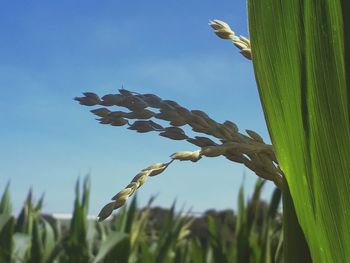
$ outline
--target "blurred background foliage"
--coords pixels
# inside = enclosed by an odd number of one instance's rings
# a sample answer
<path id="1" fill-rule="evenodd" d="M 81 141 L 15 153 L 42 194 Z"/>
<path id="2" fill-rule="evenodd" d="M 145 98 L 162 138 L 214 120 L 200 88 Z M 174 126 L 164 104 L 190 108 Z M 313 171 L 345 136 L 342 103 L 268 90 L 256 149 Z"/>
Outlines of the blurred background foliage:
<path id="1" fill-rule="evenodd" d="M 111 220 L 100 223 L 88 216 L 90 185 L 89 176 L 81 184 L 80 180 L 76 182 L 74 208 L 71 220 L 58 219 L 42 212 L 43 196 L 35 202 L 31 189 L 17 218 L 13 216 L 10 195 L 10 188 L 9 184 L 5 187 L 0 204 L 0 262 L 31 262 L 35 263 L 54 262 L 66 262 L 83 263 L 90 262 L 147 263 L 190 262 L 197 263 L 254 262 L 258 263 L 271 262 L 280 262 L 282 249 L 282 217 L 280 211 L 281 192 L 276 188 L 269 203 L 259 199 L 265 182 L 259 179 L 256 183 L 253 195 L 249 199 L 245 199 L 243 185 L 240 189 L 238 209 L 235 214 L 232 210 L 219 211 L 209 210 L 199 216 L 189 212 L 176 212 L 174 203 L 172 207 L 168 209 L 152 206 L 153 197 L 145 208 L 138 208 L 136 196 L 129 206 L 123 207 Z"/>

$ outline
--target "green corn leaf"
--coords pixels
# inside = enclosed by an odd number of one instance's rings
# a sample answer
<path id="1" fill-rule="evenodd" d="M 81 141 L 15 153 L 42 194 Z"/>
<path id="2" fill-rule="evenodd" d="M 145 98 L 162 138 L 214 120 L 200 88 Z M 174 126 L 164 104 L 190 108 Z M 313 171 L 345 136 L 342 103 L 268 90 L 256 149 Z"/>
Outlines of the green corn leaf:
<path id="1" fill-rule="evenodd" d="M 132 226 L 135 220 L 136 213 L 137 209 L 137 201 L 136 194 L 133 198 L 131 203 L 129 207 L 127 212 L 126 219 L 125 232 L 127 233 L 131 233 Z"/>
<path id="2" fill-rule="evenodd" d="M 174 252 L 179 244 L 183 239 L 184 233 L 186 232 L 186 228 L 188 228 L 188 219 L 182 218 L 181 213 L 176 216 L 175 209 L 175 201 L 169 211 L 168 210 L 166 216 L 163 222 L 163 226 L 159 234 L 159 240 L 157 241 L 155 254 L 154 255 L 154 262 L 159 263 L 168 262 L 168 260 L 173 258 Z"/>
<path id="3" fill-rule="evenodd" d="M 96 240 L 98 233 L 98 227 L 97 229 L 98 222 L 91 220 L 90 219 L 87 223 L 87 226 L 86 237 L 88 249 L 90 252 L 93 251 L 95 246 Z"/>
<path id="4" fill-rule="evenodd" d="M 5 215 L 0 214 L 0 225 L 2 225 L 2 227 L 0 227 L 0 262 L 11 262 L 11 258 L 13 250 L 13 240 L 15 219 L 13 217 L 9 217 Z"/>
<path id="5" fill-rule="evenodd" d="M 136 262 L 139 263 L 152 263 L 154 262 L 154 258 L 152 252 L 151 250 L 150 252 L 150 247 L 148 243 L 146 242 L 141 242 L 140 245 L 140 252 L 139 257 Z"/>
<path id="6" fill-rule="evenodd" d="M 274 189 L 269 205 L 266 211 L 265 210 L 264 220 L 261 233 L 259 237 L 260 239 L 261 254 L 260 263 L 276 262 L 280 262 L 281 261 L 273 261 L 274 256 L 278 247 L 278 242 L 273 247 L 271 243 L 272 239 L 272 235 L 275 233 L 276 229 L 274 222 L 281 200 L 281 190 L 277 188 Z"/>
<path id="7" fill-rule="evenodd" d="M 37 219 L 33 221 L 33 228 L 31 244 L 31 250 L 30 257 L 28 261 L 28 263 L 43 263 L 43 252 L 44 254 L 43 242 L 39 224 L 39 219 L 38 221 Z"/>
<path id="8" fill-rule="evenodd" d="M 210 237 L 210 239 L 209 239 L 211 247 L 213 251 L 213 255 L 215 262 L 220 263 L 228 263 L 230 262 L 224 250 L 224 246 L 222 242 L 218 233 L 218 229 L 215 220 L 212 216 L 208 216 L 208 229 Z"/>
<path id="9" fill-rule="evenodd" d="M 105 240 L 108 232 L 109 225 L 107 226 L 98 222 L 94 224 L 96 225 L 95 226 L 96 236 L 98 240 Z"/>
<path id="10" fill-rule="evenodd" d="M 13 239 L 14 229 L 15 219 L 11 215 L 12 210 L 12 206 L 10 198 L 10 184 L 8 183 L 5 188 L 4 194 L 3 192 L 0 203 L 0 262 L 10 262 L 12 254 L 13 246 L 13 242 L 12 237 Z"/>
<path id="11" fill-rule="evenodd" d="M 127 223 L 127 218 L 128 208 L 127 206 L 123 206 L 119 211 L 115 219 L 115 228 L 116 230 L 121 232 L 125 232 L 125 230 Z"/>
<path id="12" fill-rule="evenodd" d="M 274 262 L 282 262 L 283 260 L 283 231 L 280 231 L 280 235 L 278 244 L 276 250 L 274 252 Z"/>
<path id="13" fill-rule="evenodd" d="M 28 261 L 26 259 L 28 251 L 30 250 L 31 242 L 31 236 L 27 234 L 21 233 L 15 233 L 13 236 L 13 240 L 14 244 L 12 256 L 12 262 L 17 263 L 24 262 Z"/>
<path id="14" fill-rule="evenodd" d="M 12 211 L 12 206 L 10 198 L 10 185 L 8 182 L 7 184 L 4 191 L 0 201 L 0 214 L 2 214 L 10 216 Z"/>
<path id="15" fill-rule="evenodd" d="M 269 232 L 266 238 L 266 245 L 262 251 L 263 253 L 264 251 L 264 258 L 262 257 L 260 262 L 268 263 L 272 263 L 273 262 L 271 256 L 270 249 L 271 251 L 271 241 L 270 234 Z"/>
<path id="16" fill-rule="evenodd" d="M 191 262 L 196 263 L 200 263 L 204 262 L 204 257 L 203 248 L 202 248 L 199 240 L 197 239 L 199 238 L 194 238 L 191 243 Z"/>
<path id="17" fill-rule="evenodd" d="M 169 232 L 164 231 L 161 233 L 161 237 L 157 244 L 157 250 L 154 257 L 154 262 L 156 263 L 160 263 L 165 262 L 171 250 L 172 246 L 174 242 L 174 237 L 170 231 L 171 231 L 170 226 L 169 228 Z"/>
<path id="18" fill-rule="evenodd" d="M 83 187 L 83 194 L 81 204 L 84 211 L 84 214 L 88 215 L 89 202 L 89 198 L 90 194 L 91 184 L 90 175 L 88 175 L 84 178 Z"/>
<path id="19" fill-rule="evenodd" d="M 276 188 L 275 189 L 273 192 L 269 206 L 268 213 L 268 218 L 272 220 L 276 216 L 281 200 L 281 198 L 282 194 L 280 189 Z"/>
<path id="20" fill-rule="evenodd" d="M 237 219 L 236 233 L 237 237 L 236 260 L 238 262 L 248 262 L 259 259 L 261 253 L 258 248 L 258 238 L 254 232 L 254 226 L 256 222 L 258 211 L 258 206 L 260 201 L 260 197 L 262 189 L 265 183 L 265 181 L 259 178 L 256 182 L 252 198 L 249 201 L 247 205 L 245 205 L 244 198 L 243 186 L 242 185 L 239 194 L 239 203 Z"/>
<path id="21" fill-rule="evenodd" d="M 69 259 L 69 262 L 88 262 L 90 257 L 88 248 L 87 235 L 87 230 L 88 224 L 87 220 L 88 206 L 88 199 L 90 186 L 90 182 L 88 178 L 86 178 L 83 184 L 83 189 L 82 198 L 80 198 L 80 183 L 77 179 L 75 190 L 75 200 L 73 214 L 72 219 L 70 223 L 70 234 L 67 238 L 65 245 L 65 251 Z"/>
<path id="22" fill-rule="evenodd" d="M 139 252 L 138 252 L 141 248 L 141 244 L 147 242 L 148 237 L 147 232 L 147 228 L 149 224 L 149 220 L 150 210 L 149 208 L 146 208 L 141 211 L 138 212 L 138 216 L 133 225 L 132 230 L 130 234 L 131 256 L 130 255 L 131 259 L 133 257 L 138 258 L 139 256 Z"/>
<path id="23" fill-rule="evenodd" d="M 243 227 L 246 222 L 246 210 L 244 196 L 244 188 L 243 183 L 242 183 L 239 190 L 238 199 L 238 206 L 236 224 L 236 232 L 239 232 L 241 228 L 242 227 Z"/>
<path id="24" fill-rule="evenodd" d="M 248 233 L 250 233 L 251 232 L 254 225 L 255 224 L 258 211 L 259 201 L 260 203 L 260 197 L 262 190 L 263 187 L 266 181 L 259 178 L 256 182 L 252 198 L 249 202 L 248 204 L 247 211 L 247 223 Z"/>
<path id="25" fill-rule="evenodd" d="M 127 234 L 119 232 L 111 232 L 107 238 L 102 244 L 96 257 L 93 262 L 95 263 L 102 262 L 108 263 L 110 262 L 123 263 L 128 262 L 129 253 L 130 249 L 130 244 L 129 237 Z"/>
<path id="26" fill-rule="evenodd" d="M 39 200 L 35 206 L 35 209 L 34 210 L 38 212 L 39 214 L 43 206 L 44 200 L 44 194 L 42 194 Z"/>
<path id="27" fill-rule="evenodd" d="M 33 226 L 33 222 L 37 214 L 37 211 L 35 211 L 33 201 L 33 193 L 31 188 L 27 194 L 27 198 L 16 221 L 15 232 L 19 232 L 24 233 L 31 235 L 32 233 Z"/>
<path id="28" fill-rule="evenodd" d="M 350 194 L 350 127 L 349 122 L 350 114 L 350 4 L 348 0 L 290 0 L 286 1 L 274 0 L 249 0 L 249 27 L 251 38 L 253 65 L 266 120 L 279 163 L 285 174 L 287 185 L 283 194 L 285 234 L 284 241 L 288 243 L 289 236 L 298 231 L 298 221 L 304 233 L 314 262 L 347 262 L 350 257 Z M 286 262 L 297 262 L 290 258 L 285 257 Z M 298 240 L 294 240 L 295 246 L 302 245 Z M 284 249 L 285 256 L 288 252 L 287 245 Z M 293 236 L 299 239 L 302 234 Z M 288 254 L 293 258 L 293 253 Z"/>
<path id="29" fill-rule="evenodd" d="M 55 239 L 55 233 L 53 228 L 50 224 L 50 223 L 43 219 L 41 220 L 43 229 L 42 233 L 43 237 L 43 261 L 46 262 L 50 262 L 49 260 L 50 258 L 52 262 L 52 258 L 53 250 L 54 252 L 56 246 L 58 245 L 56 240 Z"/>

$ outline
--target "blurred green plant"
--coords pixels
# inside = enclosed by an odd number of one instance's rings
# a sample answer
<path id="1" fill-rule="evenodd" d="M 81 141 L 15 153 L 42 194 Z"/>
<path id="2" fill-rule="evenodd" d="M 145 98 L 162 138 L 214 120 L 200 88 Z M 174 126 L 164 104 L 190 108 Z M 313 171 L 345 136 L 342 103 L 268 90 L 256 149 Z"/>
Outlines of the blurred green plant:
<path id="1" fill-rule="evenodd" d="M 71 220 L 67 223 L 42 213 L 43 196 L 36 203 L 30 190 L 18 217 L 12 216 L 12 209 L 9 183 L 5 188 L 0 203 L 0 263 L 15 263 L 19 262 L 46 263 L 72 262 L 77 263 L 99 262 L 138 263 L 210 263 L 243 262 L 262 263 L 279 262 L 273 260 L 280 242 L 281 220 L 278 210 L 280 202 L 280 190 L 276 188 L 269 204 L 261 201 L 260 194 L 265 181 L 258 179 L 252 198 L 246 203 L 242 185 L 239 196 L 239 207 L 237 215 L 227 214 L 223 217 L 220 213 L 208 212 L 201 217 L 195 217 L 187 213 L 175 212 L 175 203 L 168 209 L 152 208 L 153 197 L 144 209 L 138 209 L 136 195 L 129 206 L 124 206 L 112 219 L 99 224 L 96 219 L 88 219 L 88 209 L 90 189 L 90 180 L 87 176 L 81 185 L 80 180 L 76 182 L 74 207 Z M 234 229 L 230 228 L 234 221 Z"/>

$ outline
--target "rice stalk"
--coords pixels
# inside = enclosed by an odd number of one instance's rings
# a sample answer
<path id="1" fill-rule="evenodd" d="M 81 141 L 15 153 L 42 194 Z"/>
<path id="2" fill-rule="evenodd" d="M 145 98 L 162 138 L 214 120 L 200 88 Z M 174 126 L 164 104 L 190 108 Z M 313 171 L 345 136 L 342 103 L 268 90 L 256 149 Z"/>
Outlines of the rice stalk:
<path id="1" fill-rule="evenodd" d="M 205 112 L 198 110 L 190 110 L 171 100 L 164 100 L 153 94 L 142 94 L 121 88 L 117 94 L 108 94 L 101 97 L 92 92 L 85 92 L 82 97 L 74 98 L 83 106 L 102 106 L 91 111 L 100 123 L 115 126 L 128 126 L 129 130 L 134 130 L 139 133 L 156 132 L 161 136 L 174 140 L 184 140 L 200 148 L 195 151 L 182 151 L 172 154 L 169 163 L 157 163 L 146 168 L 136 175 L 126 187 L 112 198 L 113 201 L 104 206 L 99 215 L 99 221 L 106 219 L 113 211 L 124 205 L 129 197 L 146 181 L 148 177 L 160 174 L 175 160 L 196 162 L 203 157 L 212 157 L 223 156 L 231 161 L 243 164 L 261 178 L 272 181 L 278 188 L 282 189 L 283 174 L 276 159 L 273 146 L 265 143 L 259 134 L 251 130 L 246 130 L 247 135 L 240 133 L 236 124 L 230 121 L 226 121 L 222 123 L 217 122 L 208 116 Z M 251 60 L 251 48 L 249 39 L 242 36 L 237 36 L 225 22 L 218 20 L 209 21 L 209 24 L 220 38 L 231 40 L 241 51 L 242 55 Z M 189 126 L 194 133 L 198 133 L 203 136 L 190 137 L 181 127 Z M 127 108 L 129 111 L 113 110 L 114 106 Z M 168 122 L 169 126 L 164 128 L 157 120 Z"/>
<path id="2" fill-rule="evenodd" d="M 250 60 L 252 59 L 251 48 L 250 40 L 243 36 L 238 36 L 233 32 L 228 24 L 220 20 L 212 20 L 214 21 L 209 21 L 209 25 L 213 28 L 216 35 L 223 39 L 231 40 L 236 47 L 240 49 L 240 53 L 245 57 Z"/>
<path id="3" fill-rule="evenodd" d="M 104 107 L 91 110 L 92 113 L 99 117 L 96 119 L 102 124 L 108 124 L 114 126 L 128 126 L 128 129 L 137 131 L 139 133 L 154 132 L 158 132 L 160 136 L 175 140 L 185 140 L 192 144 L 202 148 L 207 147 L 213 147 L 209 154 L 214 154 L 214 149 L 221 153 L 216 155 L 222 155 L 228 159 L 235 162 L 241 163 L 256 173 L 258 176 L 267 177 L 266 173 L 272 173 L 272 177 L 276 178 L 284 176 L 279 168 L 274 152 L 273 145 L 265 144 L 260 135 L 253 131 L 247 129 L 248 136 L 239 132 L 238 126 L 229 120 L 222 123 L 218 123 L 208 116 L 205 112 L 198 110 L 189 110 L 183 107 L 174 101 L 168 100 L 163 100 L 157 96 L 152 94 L 141 94 L 120 89 L 118 94 L 110 94 L 106 95 L 101 98 L 94 93 L 90 92 L 83 93 L 84 97 L 78 97 L 74 98 L 82 105 L 89 106 L 94 106 L 99 105 Z M 193 132 L 203 134 L 206 136 L 194 136 L 193 138 L 187 135 L 181 127 L 186 125 L 191 127 Z M 118 111 L 112 111 L 106 107 L 116 106 L 128 108 L 130 112 Z M 164 121 L 169 122 L 170 126 L 165 127 L 154 121 L 158 119 Z M 209 148 L 206 148 L 201 151 L 204 155 Z"/>

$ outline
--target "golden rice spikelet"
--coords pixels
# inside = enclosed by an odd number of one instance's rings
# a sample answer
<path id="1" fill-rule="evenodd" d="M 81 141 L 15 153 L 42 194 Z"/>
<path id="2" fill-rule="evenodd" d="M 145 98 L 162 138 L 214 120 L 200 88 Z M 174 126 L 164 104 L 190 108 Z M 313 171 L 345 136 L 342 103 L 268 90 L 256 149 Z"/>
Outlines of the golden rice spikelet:
<path id="1" fill-rule="evenodd" d="M 157 163 L 150 166 L 142 170 L 143 171 L 149 171 L 148 177 L 149 176 L 155 176 L 163 172 L 167 167 L 170 163 L 170 162 L 168 163 Z"/>
<path id="2" fill-rule="evenodd" d="M 193 162 L 194 162 L 198 161 L 201 157 L 200 150 L 196 150 L 198 151 L 183 151 L 177 152 L 171 155 L 170 157 L 174 160 L 186 161 L 189 160 Z"/>
<path id="3" fill-rule="evenodd" d="M 260 135 L 255 132 L 251 130 L 246 130 L 247 134 L 253 139 L 258 142 L 263 143 L 264 143 L 263 139 Z"/>
<path id="4" fill-rule="evenodd" d="M 216 20 L 211 21 L 210 19 L 209 24 L 213 29 L 217 36 L 224 39 L 230 39 L 232 40 L 236 38 L 238 39 L 238 38 L 232 30 L 228 24 L 220 20 L 214 19 Z"/>
<path id="5" fill-rule="evenodd" d="M 223 39 L 231 40 L 236 47 L 240 49 L 240 53 L 245 57 L 250 60 L 252 59 L 251 51 L 251 47 L 250 40 L 243 36 L 237 36 L 232 30 L 228 24 L 220 20 L 214 19 L 216 20 L 210 21 L 209 20 L 209 24 L 214 30 L 215 34 L 219 37 Z"/>
<path id="6" fill-rule="evenodd" d="M 107 204 L 103 207 L 98 215 L 98 221 L 100 222 L 104 220 L 110 216 L 115 208 L 114 209 L 115 205 L 115 202 L 111 202 Z"/>
<path id="7" fill-rule="evenodd" d="M 226 146 L 222 145 L 217 145 L 219 146 L 211 146 L 203 147 L 200 152 L 200 154 L 205 156 L 208 157 L 216 157 L 222 155 L 224 155 L 228 149 Z"/>
<path id="8" fill-rule="evenodd" d="M 122 190 L 112 198 L 112 200 L 116 200 L 121 199 L 126 196 L 129 196 L 132 191 L 132 188 L 126 188 Z"/>

